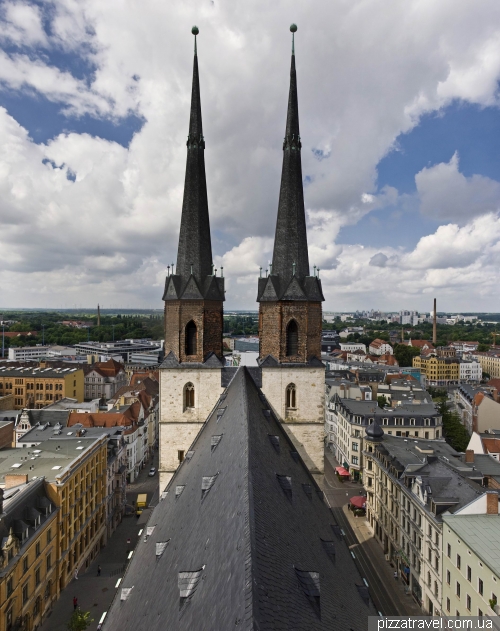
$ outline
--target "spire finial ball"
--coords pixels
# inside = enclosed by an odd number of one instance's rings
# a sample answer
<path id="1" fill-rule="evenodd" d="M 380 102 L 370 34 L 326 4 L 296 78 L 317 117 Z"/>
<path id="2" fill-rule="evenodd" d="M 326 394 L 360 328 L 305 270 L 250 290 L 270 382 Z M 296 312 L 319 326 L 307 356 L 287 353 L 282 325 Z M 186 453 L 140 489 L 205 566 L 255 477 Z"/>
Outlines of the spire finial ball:
<path id="1" fill-rule="evenodd" d="M 197 35 L 199 34 L 199 30 L 197 26 L 193 26 L 192 29 L 192 34 L 196 36 Z"/>
<path id="2" fill-rule="evenodd" d="M 290 27 L 290 31 L 293 33 L 295 33 L 297 30 L 297 26 L 296 24 L 292 24 Z"/>

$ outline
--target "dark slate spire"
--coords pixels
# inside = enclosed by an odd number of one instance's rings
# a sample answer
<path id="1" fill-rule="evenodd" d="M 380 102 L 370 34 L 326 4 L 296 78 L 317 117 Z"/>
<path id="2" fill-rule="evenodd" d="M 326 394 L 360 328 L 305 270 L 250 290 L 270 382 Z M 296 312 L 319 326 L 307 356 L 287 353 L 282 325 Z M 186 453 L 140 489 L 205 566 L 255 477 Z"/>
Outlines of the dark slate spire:
<path id="1" fill-rule="evenodd" d="M 303 278 L 309 276 L 309 266 L 301 165 L 301 143 L 300 139 L 295 58 L 294 49 L 292 48 L 289 95 L 285 137 L 283 145 L 283 164 L 273 257 L 272 275 L 279 275 L 282 282 L 291 279 L 294 268 L 296 277 Z M 298 28 L 293 24 L 290 28 L 293 34 Z"/>
<path id="2" fill-rule="evenodd" d="M 194 299 L 224 300 L 224 278 L 214 276 L 204 157 L 205 143 L 203 133 L 196 39 L 199 30 L 195 25 L 191 30 L 195 37 L 194 60 L 191 104 L 184 193 L 176 270 L 167 276 L 163 300 Z"/>
<path id="3" fill-rule="evenodd" d="M 283 144 L 283 163 L 277 220 L 274 245 L 272 267 L 268 278 L 259 278 L 257 301 L 296 300 L 324 301 L 319 275 L 310 276 L 303 191 L 301 160 L 301 144 L 299 124 L 296 71 L 295 66 L 294 34 L 298 28 L 293 23 L 290 28 L 293 35 L 289 94 L 285 138 Z"/>
<path id="4" fill-rule="evenodd" d="M 205 143 L 203 135 L 198 67 L 196 44 L 197 27 L 193 27 L 192 31 L 195 36 L 195 47 L 189 133 L 187 143 L 187 159 L 184 194 L 178 252 L 176 274 L 186 279 L 192 274 L 199 281 L 203 278 L 212 274 L 212 254 L 205 171 L 204 155 Z"/>

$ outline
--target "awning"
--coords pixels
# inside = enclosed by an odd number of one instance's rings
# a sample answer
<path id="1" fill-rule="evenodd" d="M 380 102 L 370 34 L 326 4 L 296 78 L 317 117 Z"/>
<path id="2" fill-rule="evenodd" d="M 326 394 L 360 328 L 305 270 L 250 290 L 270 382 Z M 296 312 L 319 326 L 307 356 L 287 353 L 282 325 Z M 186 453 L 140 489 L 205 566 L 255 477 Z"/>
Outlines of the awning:
<path id="1" fill-rule="evenodd" d="M 366 505 L 366 497 L 360 496 L 354 496 L 356 497 L 352 497 L 349 501 L 349 503 L 357 508 L 364 509 L 365 509 Z"/>
<path id="2" fill-rule="evenodd" d="M 336 467 L 336 472 L 341 476 L 349 476 L 349 472 L 343 467 L 339 467 Z"/>

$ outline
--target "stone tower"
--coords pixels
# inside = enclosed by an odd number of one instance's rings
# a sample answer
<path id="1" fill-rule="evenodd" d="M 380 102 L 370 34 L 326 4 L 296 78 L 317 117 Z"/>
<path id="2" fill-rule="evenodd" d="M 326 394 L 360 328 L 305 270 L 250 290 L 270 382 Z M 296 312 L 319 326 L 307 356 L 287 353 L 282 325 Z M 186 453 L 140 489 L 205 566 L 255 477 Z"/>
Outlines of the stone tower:
<path id="1" fill-rule="evenodd" d="M 321 361 L 322 303 L 324 299 L 318 273 L 311 276 L 309 266 L 301 162 L 301 143 L 299 125 L 294 43 L 292 38 L 292 49 L 289 96 L 285 136 L 283 144 L 283 163 L 272 266 L 268 277 L 259 279 L 258 287 L 260 348 L 259 359 L 262 370 L 262 389 L 284 423 L 295 445 L 312 472 L 323 472 L 324 400 L 324 367 Z M 298 28 L 293 24 L 290 28 L 293 34 Z"/>
<path id="2" fill-rule="evenodd" d="M 221 392 L 224 279 L 217 276 L 213 265 L 204 157 L 205 143 L 203 134 L 196 40 L 197 26 L 191 30 L 195 36 L 194 64 L 184 193 L 176 269 L 169 269 L 163 297 L 165 304 L 165 360 L 161 366 L 160 453 L 160 487 L 162 491 L 175 471 Z"/>

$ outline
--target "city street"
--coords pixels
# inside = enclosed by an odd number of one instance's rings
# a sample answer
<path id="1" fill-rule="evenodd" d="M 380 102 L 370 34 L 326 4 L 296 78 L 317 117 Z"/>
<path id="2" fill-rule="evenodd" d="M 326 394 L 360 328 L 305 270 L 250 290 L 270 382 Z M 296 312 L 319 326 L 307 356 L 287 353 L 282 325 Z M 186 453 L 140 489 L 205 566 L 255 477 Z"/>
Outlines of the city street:
<path id="1" fill-rule="evenodd" d="M 353 482 L 340 482 L 335 473 L 335 468 L 338 464 L 329 452 L 325 451 L 325 475 L 322 482 L 322 488 L 329 503 L 337 523 L 343 530 L 346 542 L 353 555 L 361 575 L 368 583 L 371 596 L 378 611 L 385 615 L 421 615 L 420 609 L 411 596 L 405 593 L 404 585 L 399 577 L 396 581 L 393 575 L 394 569 L 385 559 L 381 547 L 372 535 L 363 516 L 356 518 L 351 511 L 347 510 L 348 499 L 365 493 L 362 484 Z"/>
<path id="2" fill-rule="evenodd" d="M 116 582 L 124 575 L 129 551 L 134 549 L 139 537 L 139 532 L 148 521 L 152 508 L 147 508 L 138 519 L 135 515 L 125 517 L 87 571 L 78 575 L 78 579 L 71 582 L 61 594 L 59 600 L 54 604 L 53 608 L 40 627 L 40 631 L 66 631 L 68 622 L 73 610 L 73 599 L 75 595 L 78 600 L 78 606 L 84 611 L 90 611 L 93 621 L 89 628 L 90 631 L 95 631 L 102 615 L 109 607 L 117 591 Z M 151 466 L 158 467 L 158 451 L 139 474 L 136 483 L 127 486 L 127 504 L 135 503 L 138 493 L 147 493 L 149 506 L 154 507 L 159 501 L 158 473 L 153 477 L 149 477 L 148 473 Z M 97 567 L 101 565 L 101 575 L 97 577 Z M 131 542 L 130 546 L 126 543 L 129 538 Z"/>

